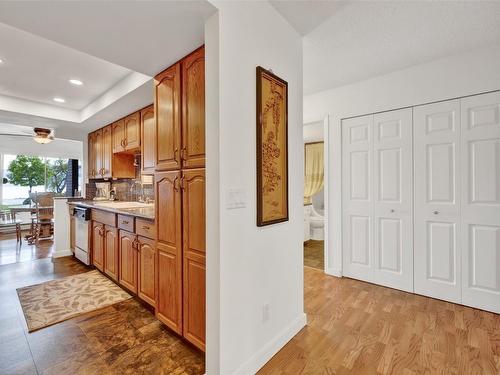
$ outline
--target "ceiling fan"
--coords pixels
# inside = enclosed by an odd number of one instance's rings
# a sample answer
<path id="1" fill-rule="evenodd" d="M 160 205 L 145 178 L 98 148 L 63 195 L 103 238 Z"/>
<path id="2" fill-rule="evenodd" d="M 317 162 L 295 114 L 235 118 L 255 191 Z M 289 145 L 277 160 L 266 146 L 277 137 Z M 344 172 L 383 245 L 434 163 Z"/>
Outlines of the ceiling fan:
<path id="1" fill-rule="evenodd" d="M 27 126 L 13 125 L 7 125 L 1 124 L 0 126 L 1 130 L 0 135 L 8 136 L 23 137 L 28 137 L 33 138 L 34 141 L 40 144 L 47 144 L 54 140 L 54 130 L 46 128 L 38 127 L 31 128 Z"/>

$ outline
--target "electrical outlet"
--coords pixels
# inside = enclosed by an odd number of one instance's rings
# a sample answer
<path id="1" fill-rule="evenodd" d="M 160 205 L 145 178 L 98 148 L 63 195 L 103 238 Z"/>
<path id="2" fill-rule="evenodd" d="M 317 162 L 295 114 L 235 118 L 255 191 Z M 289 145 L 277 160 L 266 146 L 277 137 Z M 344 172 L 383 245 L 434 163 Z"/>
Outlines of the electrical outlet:
<path id="1" fill-rule="evenodd" d="M 226 190 L 225 199 L 225 203 L 226 209 L 234 209 L 245 208 L 247 203 L 246 190 L 242 188 L 231 188 Z"/>
<path id="2" fill-rule="evenodd" d="M 271 304 L 267 303 L 262 306 L 262 322 L 265 323 L 269 320 L 270 316 L 270 305 Z"/>

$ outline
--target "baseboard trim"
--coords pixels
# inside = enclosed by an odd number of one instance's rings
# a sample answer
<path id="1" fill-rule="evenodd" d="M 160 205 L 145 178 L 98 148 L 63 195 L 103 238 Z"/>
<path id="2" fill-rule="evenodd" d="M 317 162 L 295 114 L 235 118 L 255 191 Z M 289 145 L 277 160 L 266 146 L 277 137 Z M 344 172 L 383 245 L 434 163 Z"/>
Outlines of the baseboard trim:
<path id="1" fill-rule="evenodd" d="M 58 251 L 53 253 L 52 256 L 52 258 L 57 258 L 62 257 L 74 255 L 72 254 L 74 253 L 70 250 L 61 250 L 63 251 Z"/>
<path id="2" fill-rule="evenodd" d="M 342 271 L 338 269 L 330 268 L 325 271 L 326 274 L 337 277 L 343 277 Z"/>
<path id="3" fill-rule="evenodd" d="M 305 313 L 302 313 L 290 324 L 283 330 L 272 340 L 265 345 L 244 363 L 233 373 L 236 375 L 247 375 L 254 374 L 262 367 L 289 341 L 307 324 L 307 317 Z"/>

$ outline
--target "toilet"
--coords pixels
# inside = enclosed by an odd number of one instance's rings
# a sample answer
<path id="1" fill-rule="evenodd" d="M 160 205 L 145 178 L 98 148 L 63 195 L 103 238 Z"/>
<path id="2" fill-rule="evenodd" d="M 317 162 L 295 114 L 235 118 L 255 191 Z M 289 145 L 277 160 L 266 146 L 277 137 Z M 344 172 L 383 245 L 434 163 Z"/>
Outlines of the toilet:
<path id="1" fill-rule="evenodd" d="M 304 216 L 308 218 L 309 225 L 310 231 L 310 239 L 315 240 L 324 240 L 324 216 L 317 212 L 312 204 L 304 207 L 305 214 Z"/>

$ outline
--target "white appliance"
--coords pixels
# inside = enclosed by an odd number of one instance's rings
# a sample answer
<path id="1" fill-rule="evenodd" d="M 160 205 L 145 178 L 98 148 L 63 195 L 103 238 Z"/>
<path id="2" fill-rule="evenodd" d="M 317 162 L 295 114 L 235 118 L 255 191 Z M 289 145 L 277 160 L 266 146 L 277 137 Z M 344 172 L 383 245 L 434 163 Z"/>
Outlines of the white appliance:
<path id="1" fill-rule="evenodd" d="M 342 137 L 343 273 L 347 276 L 387 286 L 500 313 L 500 91 L 420 106 L 342 120 Z"/>
<path id="2" fill-rule="evenodd" d="M 75 225 L 75 257 L 85 264 L 90 266 L 90 255 L 89 242 L 88 240 L 89 236 L 89 232 L 90 214 L 91 210 L 88 208 L 78 206 L 74 208 L 73 213 Z"/>

